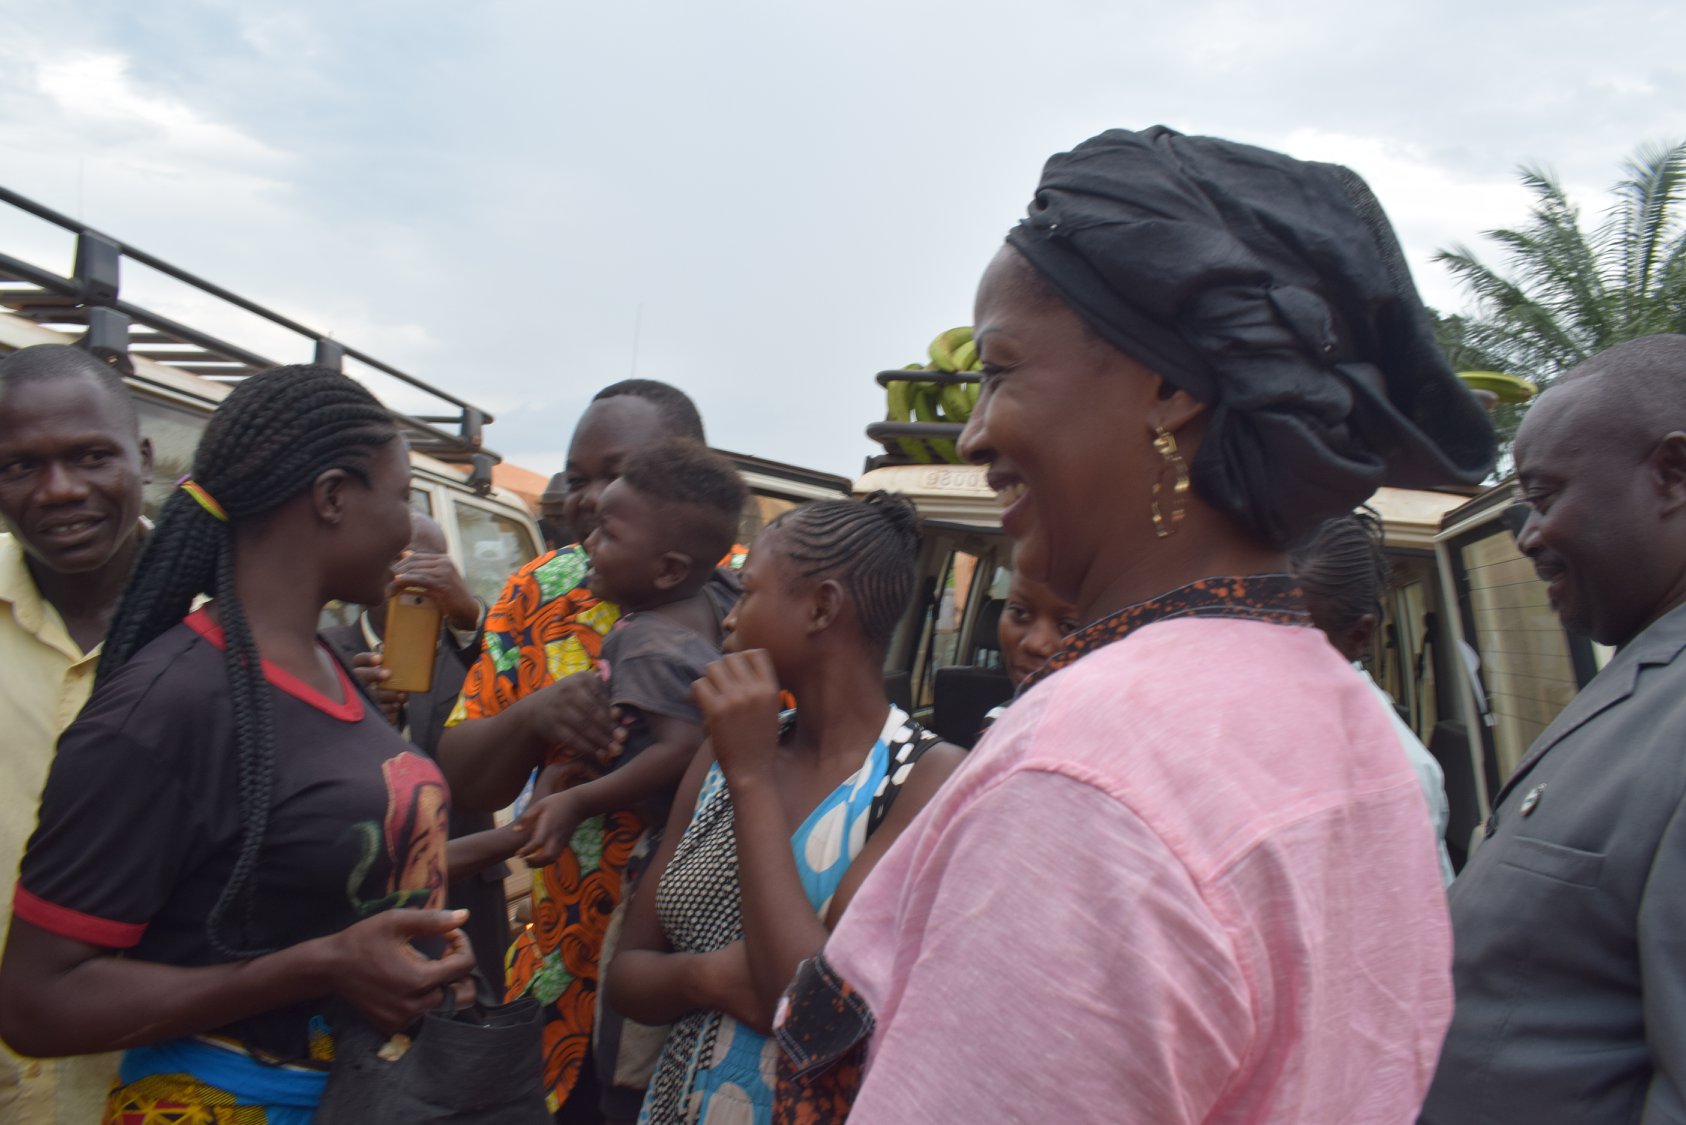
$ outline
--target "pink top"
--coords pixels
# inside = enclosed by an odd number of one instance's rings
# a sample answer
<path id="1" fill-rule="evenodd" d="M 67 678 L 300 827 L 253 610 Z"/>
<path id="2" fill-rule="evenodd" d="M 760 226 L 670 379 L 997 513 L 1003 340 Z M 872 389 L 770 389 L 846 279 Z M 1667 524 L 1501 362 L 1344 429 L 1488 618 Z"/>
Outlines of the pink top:
<path id="1" fill-rule="evenodd" d="M 1450 929 L 1436 855 L 1423 830 L 1425 799 L 1369 686 L 1314 629 L 1245 620 L 1183 617 L 1149 625 L 1048 678 L 1015 703 L 871 873 L 826 947 L 827 959 L 869 1002 L 879 1022 L 852 1124 L 991 1121 L 1410 1123 L 1423 1100 L 1452 1007 Z"/>

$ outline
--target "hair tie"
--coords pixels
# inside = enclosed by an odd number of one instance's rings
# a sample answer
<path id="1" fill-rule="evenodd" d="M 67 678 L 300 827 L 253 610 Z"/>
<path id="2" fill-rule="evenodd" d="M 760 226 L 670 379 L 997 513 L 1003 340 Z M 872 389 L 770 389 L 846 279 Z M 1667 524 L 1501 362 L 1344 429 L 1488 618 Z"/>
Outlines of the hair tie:
<path id="1" fill-rule="evenodd" d="M 187 493 L 205 510 L 220 522 L 228 522 L 228 516 L 221 506 L 204 487 L 189 476 L 184 476 L 177 481 L 177 486 Z"/>

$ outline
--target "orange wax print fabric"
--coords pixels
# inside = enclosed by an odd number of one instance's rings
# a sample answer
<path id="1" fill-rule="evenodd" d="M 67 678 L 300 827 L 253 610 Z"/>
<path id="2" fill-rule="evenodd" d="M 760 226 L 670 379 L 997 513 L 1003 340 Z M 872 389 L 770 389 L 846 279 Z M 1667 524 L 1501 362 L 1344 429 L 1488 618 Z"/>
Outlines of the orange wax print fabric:
<path id="1" fill-rule="evenodd" d="M 648 827 L 635 812 L 624 810 L 584 820 L 555 863 L 533 872 L 533 923 L 519 934 L 506 955 L 508 998 L 531 995 L 545 1007 L 544 1045 L 547 1098 L 553 1112 L 565 1102 L 588 1058 L 598 980 L 598 962 L 610 916 L 623 897 L 626 868 Z M 516 571 L 487 615 L 482 649 L 447 725 L 488 717 L 565 676 L 594 667 L 605 635 L 620 617 L 619 607 L 597 598 L 582 584 L 590 563 L 577 543 L 542 556 Z M 736 547 L 722 565 L 741 566 L 745 551 Z M 547 753 L 546 764 L 560 759 L 559 747 Z"/>

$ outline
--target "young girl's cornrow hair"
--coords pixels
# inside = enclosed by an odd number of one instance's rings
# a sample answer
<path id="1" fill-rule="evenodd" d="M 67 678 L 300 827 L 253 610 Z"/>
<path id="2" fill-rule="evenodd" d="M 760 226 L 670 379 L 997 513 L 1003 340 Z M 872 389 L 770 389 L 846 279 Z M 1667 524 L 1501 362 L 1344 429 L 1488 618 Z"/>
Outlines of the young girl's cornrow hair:
<path id="1" fill-rule="evenodd" d="M 1379 519 L 1368 510 L 1335 517 L 1322 523 L 1305 542 L 1290 553 L 1290 571 L 1308 597 L 1326 604 L 1337 618 L 1328 625 L 1338 631 L 1350 630 L 1366 614 L 1382 615 L 1382 598 L 1388 586 L 1390 569 L 1383 551 L 1382 528 Z"/>
<path id="2" fill-rule="evenodd" d="M 886 648 L 915 588 L 920 519 L 912 503 L 902 495 L 876 490 L 860 500 L 819 501 L 802 505 L 778 517 L 770 527 L 780 528 L 785 552 L 803 578 L 836 579 L 854 602 L 865 640 L 881 650 Z"/>
<path id="3" fill-rule="evenodd" d="M 337 468 L 368 484 L 370 463 L 377 450 L 399 437 L 393 419 L 368 391 L 348 377 L 322 366 L 285 366 L 243 380 L 213 413 L 194 457 L 192 480 L 223 514 L 180 487 L 171 494 L 146 542 L 109 630 L 98 667 L 98 681 L 114 675 L 138 650 L 183 619 L 199 594 L 214 596 L 223 632 L 238 755 L 238 804 L 241 826 L 240 849 L 231 875 L 206 921 L 206 934 L 221 955 L 242 960 L 271 950 L 250 946 L 255 901 L 253 881 L 269 818 L 276 748 L 269 689 L 234 580 L 234 529 L 243 522 L 272 511 L 307 490 L 322 473 Z M 225 936 L 225 924 L 237 910 L 235 940 Z"/>

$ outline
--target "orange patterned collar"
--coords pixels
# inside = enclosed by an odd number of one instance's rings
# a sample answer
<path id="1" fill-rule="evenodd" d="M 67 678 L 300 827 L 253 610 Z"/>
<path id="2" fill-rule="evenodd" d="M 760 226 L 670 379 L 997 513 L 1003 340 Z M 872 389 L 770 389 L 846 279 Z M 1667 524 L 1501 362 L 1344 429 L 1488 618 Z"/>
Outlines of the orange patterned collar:
<path id="1" fill-rule="evenodd" d="M 1021 684 L 1020 693 L 1055 672 L 1098 649 L 1121 640 L 1142 627 L 1160 620 L 1189 616 L 1247 618 L 1280 624 L 1309 625 L 1310 619 L 1302 590 L 1290 576 L 1281 574 L 1203 578 L 1156 597 L 1128 606 L 1080 629 L 1065 639 L 1060 650 Z"/>

